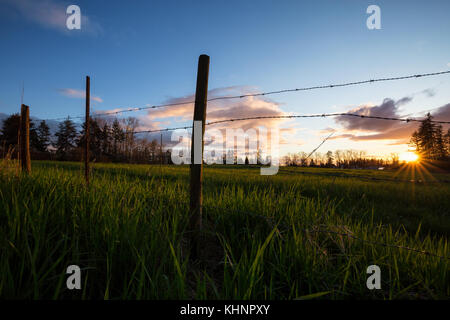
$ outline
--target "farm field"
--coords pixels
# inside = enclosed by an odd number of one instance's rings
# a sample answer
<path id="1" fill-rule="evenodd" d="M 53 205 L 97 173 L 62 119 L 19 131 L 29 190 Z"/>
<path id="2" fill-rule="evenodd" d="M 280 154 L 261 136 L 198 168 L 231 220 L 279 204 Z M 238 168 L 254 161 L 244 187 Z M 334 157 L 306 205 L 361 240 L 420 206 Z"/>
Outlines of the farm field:
<path id="1" fill-rule="evenodd" d="M 205 166 L 203 178 L 203 208 L 204 231 L 201 261 L 192 261 L 187 250 L 185 230 L 188 222 L 189 200 L 189 166 L 130 165 L 124 164 L 94 164 L 90 188 L 86 189 L 81 163 L 33 161 L 31 176 L 17 176 L 12 173 L 0 173 L 0 297 L 36 299 L 299 299 L 445 299 L 450 297 L 450 182 L 450 174 L 425 174 L 419 183 L 408 181 L 418 179 L 419 174 L 413 170 L 393 171 L 325 169 L 315 168 L 282 168 L 275 176 L 261 176 L 257 166 Z M 82 268 L 82 290 L 66 290 L 66 267 L 74 263 Z M 366 287 L 367 267 L 375 264 L 381 267 L 382 290 L 371 290 Z"/>

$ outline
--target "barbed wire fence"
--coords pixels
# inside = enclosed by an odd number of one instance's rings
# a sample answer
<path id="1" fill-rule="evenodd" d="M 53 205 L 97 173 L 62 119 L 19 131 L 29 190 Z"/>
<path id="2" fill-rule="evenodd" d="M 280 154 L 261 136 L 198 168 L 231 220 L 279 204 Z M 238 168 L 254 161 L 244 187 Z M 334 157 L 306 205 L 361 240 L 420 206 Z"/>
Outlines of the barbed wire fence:
<path id="1" fill-rule="evenodd" d="M 450 70 L 438 72 L 418 74 L 412 75 L 380 78 L 358 81 L 334 84 L 297 88 L 263 92 L 229 96 L 223 96 L 207 99 L 207 102 L 232 99 L 241 99 L 249 97 L 265 96 L 293 92 L 297 92 L 324 89 L 328 89 L 373 83 L 379 82 L 394 81 L 427 77 L 450 74 Z M 195 100 L 190 101 L 179 102 L 156 105 L 147 105 L 136 107 L 122 108 L 124 109 L 113 111 L 98 111 L 92 116 L 99 117 L 115 115 L 124 113 L 163 108 L 184 105 L 194 104 Z M 351 115 L 348 113 L 335 113 L 333 114 L 310 115 L 300 116 L 279 116 L 282 117 L 309 117 L 332 116 L 342 115 L 359 116 L 364 116 L 355 114 Z M 378 119 L 404 121 L 422 121 L 413 118 L 399 119 L 401 118 L 375 117 Z M 85 117 L 83 114 L 78 116 L 67 116 L 71 119 L 81 119 Z M 67 117 L 61 117 L 59 118 L 42 119 L 45 120 L 54 120 L 58 121 L 67 119 Z M 227 120 L 217 121 L 214 123 L 219 123 L 229 121 L 237 121 L 240 119 L 229 119 Z M 442 123 L 450 123 L 450 121 L 439 122 Z M 268 117 L 255 118 L 258 119 L 263 119 Z M 169 127 L 163 130 L 170 130 Z"/>
<path id="2" fill-rule="evenodd" d="M 412 79 L 450 74 L 450 70 L 445 71 L 425 73 L 402 76 L 377 78 L 359 81 L 314 86 L 298 88 L 277 90 L 257 93 L 244 94 L 240 95 L 223 96 L 206 99 L 205 103 L 214 101 L 232 99 L 240 99 L 250 97 L 265 96 L 293 92 L 297 92 L 322 89 L 327 89 L 367 84 L 371 83 Z M 204 123 L 204 126 L 211 126 L 226 123 L 253 120 L 276 119 L 313 118 L 342 117 L 355 117 L 365 119 L 369 119 L 391 121 L 403 122 L 407 123 L 412 122 L 420 122 L 424 120 L 423 118 L 405 117 L 407 118 L 389 117 L 347 112 L 340 112 L 338 113 L 306 114 L 272 115 L 270 116 L 258 116 L 235 118 L 223 119 Z M 156 105 L 148 105 L 137 107 L 131 107 L 113 111 L 98 111 L 93 113 L 92 117 L 95 118 L 123 114 L 123 113 L 132 112 L 185 105 L 195 105 L 195 100 L 190 101 L 185 101 Z M 137 130 L 127 131 L 126 134 L 159 133 L 184 129 L 192 129 L 192 126 L 184 126 L 145 130 Z M 47 121 L 51 120 L 80 119 L 84 118 L 87 123 L 91 117 L 87 118 L 86 116 L 69 116 L 65 118 L 42 119 Z M 308 158 L 334 134 L 332 133 L 328 137 L 321 142 L 316 148 L 309 153 Z M 433 119 L 429 121 L 438 124 L 450 124 L 450 121 Z M 86 87 L 86 96 L 90 96 L 90 88 Z M 91 108 L 86 108 L 87 112 Z"/>
<path id="3" fill-rule="evenodd" d="M 402 76 L 378 78 L 358 81 L 306 87 L 271 91 L 238 95 L 223 96 L 206 99 L 206 102 L 231 99 L 241 99 L 249 97 L 265 96 L 293 92 L 299 92 L 313 90 L 337 88 L 381 82 L 414 79 L 450 74 L 450 70 L 446 71 L 434 72 Z M 347 112 L 338 112 L 336 113 L 298 114 L 281 115 L 259 116 L 233 118 L 217 120 L 204 123 L 204 126 L 212 126 L 225 123 L 254 120 L 277 119 L 321 118 L 336 117 L 352 117 L 364 119 L 369 119 L 402 122 L 406 123 L 415 122 L 422 122 L 425 118 L 405 117 L 401 118 L 397 117 L 389 117 Z M 196 100 L 185 101 L 156 105 L 148 105 L 137 107 L 131 107 L 113 111 L 97 111 L 92 114 L 92 118 L 117 115 L 125 113 L 186 105 L 194 105 Z M 145 130 L 137 130 L 127 131 L 126 134 L 160 133 L 184 129 L 185 130 L 194 128 L 190 125 L 183 126 Z M 333 131 L 329 136 L 324 139 L 320 144 L 309 153 L 306 159 L 310 158 L 334 133 Z M 86 123 L 86 116 L 69 116 L 65 118 L 42 119 L 45 120 L 53 120 L 80 119 L 84 118 Z M 450 124 L 450 121 L 433 119 L 429 121 L 438 124 Z M 86 95 L 90 94 L 87 89 Z"/>
<path id="4" fill-rule="evenodd" d="M 417 74 L 412 75 L 371 79 L 360 81 L 342 83 L 290 89 L 286 89 L 257 93 L 229 96 L 224 96 L 207 99 L 208 80 L 209 70 L 209 56 L 201 55 L 199 59 L 197 78 L 197 87 L 195 100 L 191 101 L 178 102 L 159 105 L 148 105 L 137 107 L 131 107 L 113 111 L 97 112 L 92 116 L 96 117 L 111 116 L 125 113 L 184 105 L 193 104 L 195 108 L 194 113 L 194 121 L 202 118 L 201 148 L 203 156 L 203 139 L 205 126 L 210 126 L 224 123 L 251 120 L 275 119 L 314 118 L 337 117 L 335 116 L 350 117 L 355 117 L 388 121 L 407 122 L 420 122 L 424 119 L 412 118 L 400 118 L 369 115 L 354 113 L 332 113 L 293 115 L 261 116 L 226 119 L 208 122 L 205 121 L 206 115 L 206 106 L 208 102 L 231 99 L 241 99 L 250 97 L 265 96 L 293 92 L 298 92 L 322 89 L 327 89 L 359 85 L 380 82 L 422 78 L 447 74 L 450 74 L 450 70 L 440 72 Z M 194 217 L 194 223 L 190 228 L 198 236 L 201 231 L 202 189 L 202 160 L 199 164 L 194 162 L 194 152 L 191 152 L 192 161 L 191 170 L 191 200 L 190 217 Z M 318 229 L 307 231 L 310 232 L 327 232 L 349 237 L 367 243 L 398 248 L 447 259 L 450 257 L 439 256 L 435 254 L 417 249 L 401 246 L 372 242 L 356 237 L 349 233 Z M 89 105 L 90 89 L 87 84 L 86 92 L 86 115 L 63 118 L 43 119 L 48 121 L 51 120 L 80 119 L 85 118 L 87 135 L 89 131 L 90 111 Z M 192 128 L 194 132 L 196 127 L 190 126 L 182 126 L 180 127 L 126 132 L 131 134 L 152 133 Z M 323 140 L 308 156 L 309 157 L 333 135 L 333 132 Z M 86 172 L 88 172 L 89 158 L 88 143 L 85 143 L 86 151 Z M 431 122 L 439 124 L 450 124 L 450 121 L 432 119 Z M 29 125 L 23 129 L 21 124 L 21 130 L 26 130 L 29 135 Z M 191 149 L 195 149 L 194 142 L 192 142 Z M 191 247 L 195 255 L 196 248 Z M 89 185 L 88 180 L 88 176 L 86 173 L 87 185 Z"/>

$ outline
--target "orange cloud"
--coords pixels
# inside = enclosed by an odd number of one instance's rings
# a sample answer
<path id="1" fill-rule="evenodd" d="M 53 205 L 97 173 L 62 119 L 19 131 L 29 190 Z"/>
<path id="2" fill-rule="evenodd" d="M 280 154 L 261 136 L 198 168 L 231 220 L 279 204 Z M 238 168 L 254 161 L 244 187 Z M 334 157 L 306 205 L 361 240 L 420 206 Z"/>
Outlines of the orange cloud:
<path id="1" fill-rule="evenodd" d="M 247 97 L 240 99 L 230 99 L 209 101 L 207 107 L 207 113 L 206 122 L 220 121 L 230 119 L 254 117 L 267 116 L 281 116 L 288 115 L 277 102 L 259 97 Z M 154 109 L 148 110 L 147 114 L 138 117 L 141 130 L 162 129 L 158 126 L 167 127 L 172 127 L 183 126 L 174 124 L 174 122 L 182 122 L 191 125 L 193 120 L 193 115 L 195 95 L 191 95 L 183 97 L 170 99 L 164 103 L 169 104 L 184 103 L 180 105 L 175 105 Z M 253 119 L 248 120 L 220 123 L 206 126 L 206 130 L 219 129 L 222 133 L 224 143 L 226 143 L 226 129 L 241 129 L 245 131 L 249 129 L 257 129 L 260 127 L 264 127 L 269 130 L 272 128 L 279 128 L 280 143 L 296 146 L 304 144 L 304 142 L 296 137 L 296 133 L 301 129 L 294 127 L 291 119 Z M 238 96 L 244 94 L 250 93 L 255 89 L 251 87 L 232 87 L 213 89 L 208 92 L 208 99 L 225 96 Z M 213 141 L 205 141 L 205 146 L 214 147 L 217 143 Z M 170 141 L 170 133 L 164 132 L 164 141 L 166 136 Z M 260 141 L 260 147 L 264 149 L 264 142 Z M 257 150 L 248 150 L 253 154 Z M 168 145 L 174 144 L 168 141 Z M 245 142 L 247 148 L 249 142 Z"/>
<path id="2" fill-rule="evenodd" d="M 279 104 L 273 101 L 259 97 L 247 97 L 240 99 L 230 99 L 209 101 L 207 108 L 207 122 L 221 121 L 222 120 L 248 117 L 269 116 L 280 116 L 288 114 L 282 110 Z M 152 109 L 144 116 L 140 117 L 140 121 L 144 123 L 150 123 L 155 120 L 164 119 L 170 119 L 174 121 L 192 121 L 194 107 L 193 103 L 165 107 L 158 109 Z M 231 128 L 240 128 L 245 130 L 262 126 L 270 128 L 285 126 L 289 124 L 290 120 L 286 119 L 257 119 L 232 122 L 227 122 L 208 126 L 208 128 L 222 129 Z M 226 87 L 212 90 L 208 92 L 208 98 L 210 99 L 221 96 L 238 95 L 249 93 L 250 87 Z M 191 102 L 195 100 L 194 94 L 180 98 L 174 98 L 167 101 L 167 104 L 182 103 Z M 293 128 L 283 129 L 283 131 L 291 134 L 296 130 Z"/>

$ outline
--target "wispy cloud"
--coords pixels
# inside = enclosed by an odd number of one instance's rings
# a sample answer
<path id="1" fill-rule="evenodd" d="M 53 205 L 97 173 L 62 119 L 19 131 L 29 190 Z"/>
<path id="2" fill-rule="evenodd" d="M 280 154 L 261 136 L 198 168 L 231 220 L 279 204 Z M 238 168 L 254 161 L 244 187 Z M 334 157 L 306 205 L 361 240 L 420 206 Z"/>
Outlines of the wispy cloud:
<path id="1" fill-rule="evenodd" d="M 420 92 L 422 93 L 428 97 L 430 98 L 435 96 L 436 94 L 435 90 L 431 88 L 427 89 L 426 89 Z"/>
<path id="2" fill-rule="evenodd" d="M 65 88 L 61 89 L 58 89 L 58 93 L 59 92 L 63 95 L 72 98 L 85 98 L 86 96 L 85 92 L 84 90 L 80 90 L 69 88 Z M 103 101 L 101 98 L 97 96 L 91 95 L 91 99 L 100 103 L 104 102 Z"/>
<path id="3" fill-rule="evenodd" d="M 92 35 L 97 35 L 101 33 L 102 29 L 100 25 L 89 17 L 83 12 L 83 7 L 81 7 L 81 30 L 68 30 L 66 27 L 66 21 L 67 17 L 66 10 L 71 3 L 67 2 L 51 0 L 2 0 L 2 2 L 19 14 L 23 18 L 44 27 L 53 29 L 67 34 L 71 34 L 74 32 L 79 32 Z"/>

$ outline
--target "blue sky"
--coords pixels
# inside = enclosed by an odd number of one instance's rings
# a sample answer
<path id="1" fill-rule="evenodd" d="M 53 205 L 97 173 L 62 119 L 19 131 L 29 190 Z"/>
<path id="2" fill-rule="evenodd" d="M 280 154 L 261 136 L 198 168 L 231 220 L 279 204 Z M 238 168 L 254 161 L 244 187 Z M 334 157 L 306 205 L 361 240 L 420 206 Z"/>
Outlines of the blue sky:
<path id="1" fill-rule="evenodd" d="M 450 70 L 450 30 L 450 1 L 363 1 L 359 0 L 325 1 L 180 1 L 62 1 L 0 0 L 0 112 L 9 114 L 19 111 L 22 81 L 25 85 L 24 103 L 30 105 L 32 115 L 41 118 L 54 118 L 83 114 L 84 102 L 73 90 L 83 90 L 86 74 L 91 77 L 94 110 L 105 110 L 150 104 L 160 104 L 190 95 L 194 92 L 198 56 L 203 53 L 211 56 L 209 88 L 226 94 L 228 86 L 239 92 L 257 92 L 360 80 L 381 77 Z M 444 106 L 450 102 L 450 75 L 437 77 L 270 96 L 268 100 L 279 113 L 319 113 L 351 110 L 363 105 L 380 106 L 386 97 L 397 101 L 407 96 L 413 98 L 395 111 L 402 115 Z M 292 130 L 289 140 L 296 143 L 284 145 L 284 152 L 310 151 L 331 128 L 337 130 L 337 137 L 349 133 L 349 127 L 329 118 L 276 123 Z M 395 141 L 375 139 L 357 140 L 341 139 L 329 140 L 322 151 L 347 148 L 366 150 L 376 155 L 405 150 L 404 138 Z M 180 109 L 177 117 L 167 110 L 156 118 L 142 113 L 132 115 L 141 117 L 143 124 L 151 128 L 183 125 L 190 122 L 185 109 Z M 78 4 L 84 19 L 80 30 L 68 31 L 65 26 L 65 10 L 69 4 Z M 377 4 L 381 10 L 381 30 L 369 30 L 366 26 L 367 6 Z M 235 102 L 231 107 L 236 117 L 245 115 L 245 108 L 255 108 L 255 102 Z M 351 131 L 353 135 L 380 133 L 375 130 L 364 132 Z"/>

